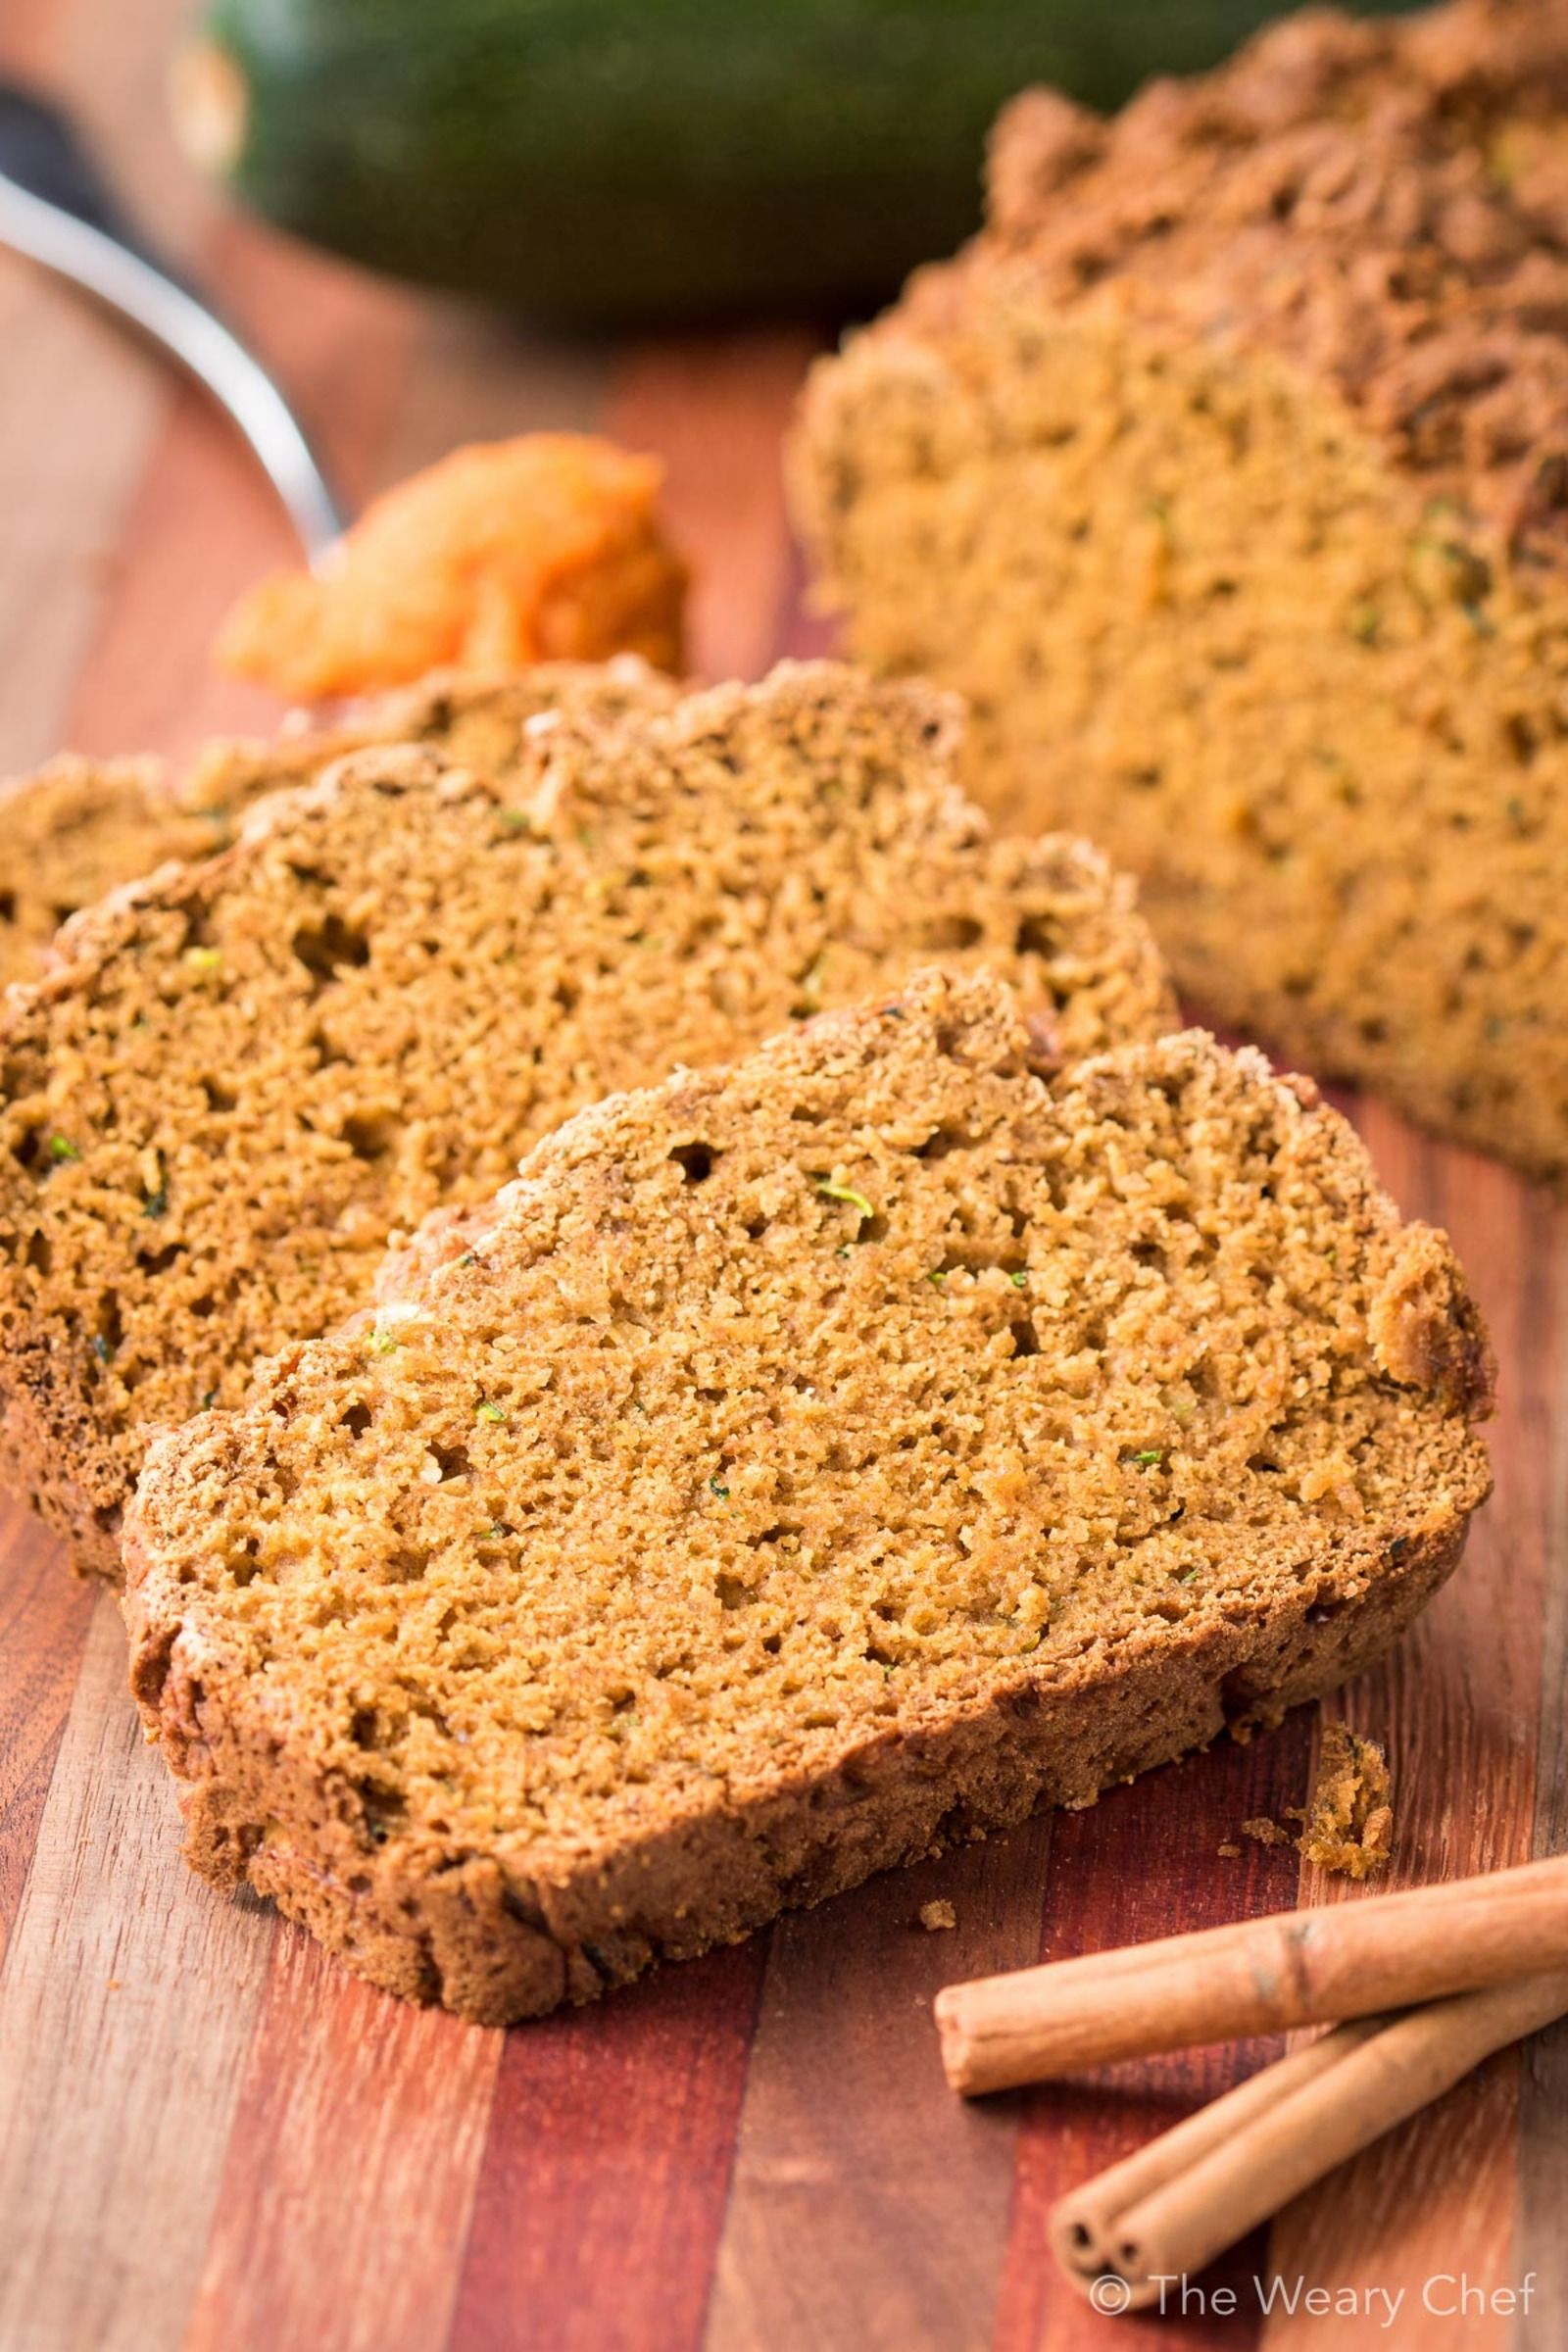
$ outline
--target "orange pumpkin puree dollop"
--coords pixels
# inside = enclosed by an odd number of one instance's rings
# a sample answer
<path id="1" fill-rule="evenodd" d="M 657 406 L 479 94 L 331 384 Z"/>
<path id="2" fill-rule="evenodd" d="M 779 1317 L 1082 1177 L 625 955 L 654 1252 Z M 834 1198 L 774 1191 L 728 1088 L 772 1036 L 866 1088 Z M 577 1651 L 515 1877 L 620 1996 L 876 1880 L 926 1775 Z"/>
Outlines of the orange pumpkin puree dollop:
<path id="1" fill-rule="evenodd" d="M 655 510 L 663 470 L 658 462 L 590 436 L 539 432 L 500 443 L 464 447 L 372 502 L 318 572 L 294 571 L 268 578 L 239 600 L 220 631 L 215 656 L 222 667 L 305 701 L 356 694 L 412 681 L 442 665 L 502 669 L 546 660 L 596 660 L 633 651 L 665 670 L 680 669 L 686 567 L 664 538 Z"/>

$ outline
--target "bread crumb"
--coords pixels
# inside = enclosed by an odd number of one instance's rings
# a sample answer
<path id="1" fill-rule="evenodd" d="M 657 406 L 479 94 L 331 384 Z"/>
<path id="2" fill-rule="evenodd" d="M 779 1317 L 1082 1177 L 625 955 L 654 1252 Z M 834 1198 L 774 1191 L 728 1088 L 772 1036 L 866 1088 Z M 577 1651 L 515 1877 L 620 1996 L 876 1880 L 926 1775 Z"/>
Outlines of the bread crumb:
<path id="1" fill-rule="evenodd" d="M 1279 1846 L 1290 1842 L 1290 1833 L 1268 1817 L 1256 1817 L 1241 1824 L 1242 1835 L 1266 1846 Z"/>
<path id="2" fill-rule="evenodd" d="M 928 1932 L 952 1931 L 957 1925 L 956 1908 L 949 1899 L 935 1899 L 920 1906 L 919 1917 L 920 1925 Z"/>
<path id="3" fill-rule="evenodd" d="M 1234 1841 L 1227 1840 L 1220 1843 L 1217 1849 L 1218 1855 L 1225 1858 L 1234 1858 L 1240 1856 L 1242 1849 L 1240 1844 Z"/>
<path id="4" fill-rule="evenodd" d="M 1345 1722 L 1325 1722 L 1321 1733 L 1317 1772 L 1298 1850 L 1318 1868 L 1361 1880 L 1387 1864 L 1392 1848 L 1391 1778 L 1385 1751 L 1378 1742 L 1357 1735 Z"/>

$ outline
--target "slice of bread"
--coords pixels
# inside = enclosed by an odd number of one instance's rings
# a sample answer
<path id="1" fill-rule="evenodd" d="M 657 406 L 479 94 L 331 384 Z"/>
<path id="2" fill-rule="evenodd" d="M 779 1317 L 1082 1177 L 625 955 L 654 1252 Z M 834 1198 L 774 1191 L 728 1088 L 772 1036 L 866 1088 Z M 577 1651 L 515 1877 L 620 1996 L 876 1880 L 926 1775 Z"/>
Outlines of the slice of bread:
<path id="1" fill-rule="evenodd" d="M 686 1073 L 587 1109 L 538 1146 L 472 1234 L 469 1250 L 328 1338 L 279 1356 L 242 1413 L 205 1415 L 153 1449 L 125 1529 L 135 1691 L 186 1796 L 189 1859 L 207 1876 L 270 1895 L 374 1983 L 494 2024 L 575 2000 L 960 1837 L 1096 1790 L 1339 1683 L 1392 1640 L 1451 1569 L 1489 1475 L 1473 1425 L 1491 1401 L 1485 1335 L 1443 1236 L 1399 1220 L 1351 1130 L 1310 1088 L 1196 1032 L 1109 1052 L 1043 1084 L 1018 1003 L 995 980 L 927 972 L 855 1009 L 823 1015 L 716 1076 Z"/>
<path id="2" fill-rule="evenodd" d="M 530 1141 L 608 1090 L 734 1055 L 791 1019 L 898 980 L 932 954 L 996 961 L 1025 989 L 1043 1063 L 1170 1025 L 1163 969 L 1123 886 L 1077 841 L 999 842 L 950 781 L 957 707 L 922 688 L 881 687 L 825 663 L 612 718 L 551 712 L 523 728 L 524 762 L 504 782 L 413 749 L 358 753 L 298 794 L 273 795 L 253 810 L 235 847 L 205 864 L 171 868 L 75 918 L 43 984 L 12 993 L 0 1023 L 0 1431 L 10 1469 L 92 1568 L 117 1572 L 119 1520 L 153 1428 L 242 1396 L 255 1359 L 364 1305 L 387 1240 L 436 1207 L 491 1196 Z"/>
<path id="3" fill-rule="evenodd" d="M 558 708 L 606 711 L 669 704 L 677 689 L 634 658 L 604 665 L 557 663 L 506 675 L 437 675 L 418 688 L 367 703 L 324 731 L 294 720 L 272 739 L 219 741 L 204 748 L 188 774 L 175 775 L 159 759 L 139 758 L 101 761 L 67 754 L 34 772 L 0 783 L 0 821 L 7 841 L 6 883 L 0 891 L 0 985 L 37 977 L 56 930 L 74 912 L 171 859 L 198 859 L 226 845 L 244 808 L 270 791 L 303 783 L 352 749 L 378 742 L 428 742 L 453 759 L 505 776 L 516 763 L 523 725 L 537 712 Z"/>

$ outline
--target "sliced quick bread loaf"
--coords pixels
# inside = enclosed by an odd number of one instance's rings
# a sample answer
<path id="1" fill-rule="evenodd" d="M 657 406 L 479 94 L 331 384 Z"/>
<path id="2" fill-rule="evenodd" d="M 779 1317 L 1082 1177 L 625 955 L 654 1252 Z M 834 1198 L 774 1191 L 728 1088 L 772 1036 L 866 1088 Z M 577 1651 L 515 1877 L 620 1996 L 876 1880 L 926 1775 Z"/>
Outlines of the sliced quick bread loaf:
<path id="1" fill-rule="evenodd" d="M 716 689 L 661 711 L 534 720 L 524 764 L 505 783 L 412 749 L 358 753 L 303 793 L 271 796 L 221 858 L 166 871 L 77 918 L 61 938 L 59 967 L 36 989 L 14 991 L 0 1025 L 0 1393 L 11 1470 L 94 1567 L 115 1573 L 120 1516 L 152 1430 L 215 1401 L 238 1402 L 256 1358 L 363 1305 L 387 1240 L 437 1206 L 489 1197 L 531 1140 L 609 1089 L 729 1057 L 797 1017 L 897 980 L 932 954 L 994 959 L 1024 988 L 1042 1064 L 1170 1025 L 1163 971 L 1124 886 L 1076 841 L 999 842 L 949 780 L 957 708 L 924 689 L 879 687 L 825 664 L 782 670 L 763 687 Z"/>
<path id="2" fill-rule="evenodd" d="M 1025 830 L 1072 823 L 1141 877 L 1150 918 L 1182 985 L 1203 1008 L 1314 1067 L 1384 1089 L 1412 1116 L 1539 1173 L 1568 1177 L 1568 14 L 1561 0 L 1464 0 L 1376 24 L 1310 7 L 1271 27 L 1212 75 L 1152 84 L 1110 123 L 1037 90 L 1007 110 L 993 145 L 988 229 L 956 262 L 919 274 L 896 309 L 815 371 L 795 455 L 799 513 L 857 659 L 927 676 L 973 698 L 969 788 Z"/>
<path id="3" fill-rule="evenodd" d="M 669 704 L 678 689 L 629 656 L 606 665 L 555 663 L 502 676 L 440 675 L 416 689 L 368 703 L 325 731 L 292 723 L 272 739 L 218 741 L 205 748 L 188 773 L 176 776 L 160 760 L 145 758 L 101 761 L 69 755 L 0 785 L 0 823 L 5 839 L 0 885 L 0 984 L 37 977 L 53 934 L 70 915 L 169 860 L 201 858 L 226 844 L 242 811 L 266 793 L 306 781 L 352 749 L 380 741 L 431 743 L 449 758 L 504 778 L 517 765 L 522 728 L 538 712 L 559 708 L 607 711 Z"/>
<path id="4" fill-rule="evenodd" d="M 687 1073 L 589 1108 L 537 1147 L 454 1260 L 327 1339 L 281 1355 L 242 1413 L 206 1415 L 154 1448 L 126 1525 L 127 1613 L 145 1720 L 186 1788 L 190 1860 L 209 1877 L 270 1894 L 374 1983 L 495 2023 L 575 2000 L 959 1837 L 1096 1790 L 1340 1682 L 1392 1640 L 1451 1569 L 1489 1475 L 1473 1424 L 1490 1406 L 1486 1340 L 1443 1236 L 1397 1219 L 1351 1130 L 1311 1090 L 1197 1032 L 1113 1051 L 1043 1084 L 1018 1003 L 996 981 L 926 973 L 856 1009 L 821 1016 L 717 1076 Z"/>

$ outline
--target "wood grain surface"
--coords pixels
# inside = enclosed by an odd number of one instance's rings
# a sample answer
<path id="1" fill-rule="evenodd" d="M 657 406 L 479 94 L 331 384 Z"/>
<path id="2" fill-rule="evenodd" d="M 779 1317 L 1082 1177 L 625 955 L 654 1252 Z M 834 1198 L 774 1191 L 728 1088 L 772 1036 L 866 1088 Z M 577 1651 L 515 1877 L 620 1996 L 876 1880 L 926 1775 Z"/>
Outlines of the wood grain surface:
<path id="1" fill-rule="evenodd" d="M 0 2346 L 7 2352 L 1056 2352 L 1116 2342 L 1559 2350 L 1568 2333 L 1568 2032 L 1504 2057 L 1304 2198 L 1201 2282 L 1187 2311 L 1144 2322 L 1099 2318 L 1057 2280 L 1044 2243 L 1052 2196 L 1260 2060 L 1262 2047 L 1209 2051 L 966 2107 L 942 2084 L 929 2003 L 945 1980 L 1305 1901 L 1360 1898 L 1238 1834 L 1242 1820 L 1300 1801 L 1311 1776 L 1314 1719 L 1177 1765 L 1099 1804 L 923 1865 L 586 2011 L 502 2035 L 407 2009 L 356 1983 L 259 1904 L 223 1902 L 183 1871 L 172 1791 L 134 1724 L 116 1605 L 73 1581 L 56 1544 L 20 1507 L 0 1500 Z M 545 423 L 602 427 L 666 458 L 669 518 L 697 562 L 694 659 L 706 674 L 758 673 L 780 652 L 821 649 L 779 493 L 777 439 L 817 336 L 808 325 L 604 348 L 563 344 L 358 276 L 223 216 L 169 148 L 157 96 L 178 0 L 6 0 L 0 65 L 66 91 L 158 233 L 210 279 L 282 373 L 353 499 L 466 439 Z M 59 747 L 178 749 L 213 729 L 271 723 L 268 701 L 211 676 L 206 647 L 229 594 L 292 553 L 286 528 L 222 420 L 67 293 L 0 258 L 0 769 Z M 1413 1135 L 1381 1106 L 1347 1101 L 1401 1206 L 1448 1225 L 1494 1327 L 1502 1373 L 1495 1492 L 1461 1572 L 1401 1650 L 1346 1695 L 1345 1712 L 1389 1746 L 1396 1778 L 1397 1880 L 1410 1884 L 1568 1846 L 1568 1229 L 1561 1209 L 1492 1164 Z M 956 1905 L 955 1931 L 925 1933 L 918 1907 L 939 1894 Z M 1328 2288 L 1360 2308 L 1312 2313 L 1300 2289 Z M 1497 2307 L 1531 2278 L 1528 2311 Z"/>

